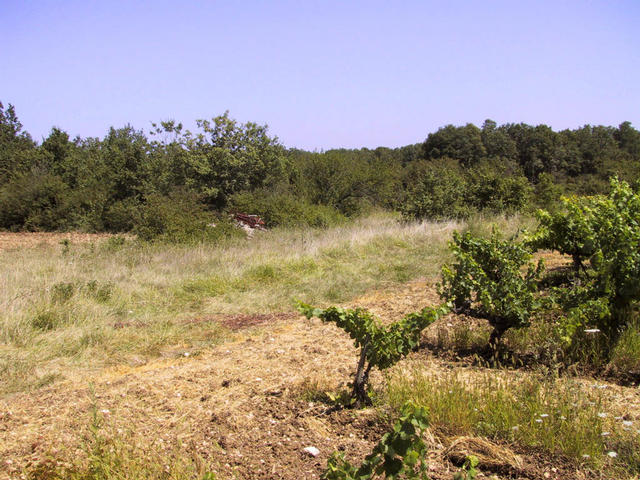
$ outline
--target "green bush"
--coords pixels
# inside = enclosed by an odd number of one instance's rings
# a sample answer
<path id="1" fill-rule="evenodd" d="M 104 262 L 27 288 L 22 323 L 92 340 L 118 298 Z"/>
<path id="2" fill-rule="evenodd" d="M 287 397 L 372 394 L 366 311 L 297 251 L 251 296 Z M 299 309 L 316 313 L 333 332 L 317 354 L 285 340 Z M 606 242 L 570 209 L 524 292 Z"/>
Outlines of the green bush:
<path id="1" fill-rule="evenodd" d="M 530 201 L 532 189 L 528 181 L 524 176 L 507 173 L 503 167 L 487 163 L 476 166 L 472 169 L 464 170 L 449 159 L 443 159 L 437 164 L 426 162 L 414 166 L 407 174 L 407 191 L 405 200 L 400 209 L 404 217 L 410 219 L 420 219 L 424 218 L 438 220 L 456 218 L 466 218 L 475 212 L 502 213 L 514 213 L 526 209 Z"/>
<path id="2" fill-rule="evenodd" d="M 464 195 L 468 202 L 478 211 L 492 213 L 513 213 L 525 210 L 530 202 L 532 189 L 526 177 L 506 173 L 502 168 L 485 165 L 476 168 L 467 172 L 467 178 L 468 188 Z"/>
<path id="3" fill-rule="evenodd" d="M 102 219 L 105 229 L 110 232 L 119 233 L 132 231 L 141 220 L 140 213 L 143 207 L 139 201 L 132 197 L 123 200 L 117 201 L 109 206 L 104 213 Z"/>
<path id="4" fill-rule="evenodd" d="M 27 173 L 15 177 L 0 188 L 0 228 L 15 230 L 29 230 L 33 231 L 44 230 L 60 230 L 66 228 L 73 209 L 69 201 L 69 189 L 59 177 L 48 174 Z"/>
<path id="5" fill-rule="evenodd" d="M 467 182 L 463 175 L 456 169 L 431 166 L 418 166 L 411 175 L 407 189 L 406 199 L 400 207 L 401 214 L 407 219 L 429 219 L 438 220 L 456 218 L 466 218 L 474 211 L 467 197 Z"/>
<path id="6" fill-rule="evenodd" d="M 319 205 L 310 203 L 289 193 L 281 193 L 258 190 L 260 191 L 238 193 L 231 197 L 228 209 L 233 212 L 240 212 L 259 215 L 264 220 L 267 227 L 283 226 L 288 227 L 295 227 L 306 226 L 323 228 L 339 224 L 345 221 L 346 217 L 332 207 L 324 205 Z"/>
<path id="7" fill-rule="evenodd" d="M 455 232 L 450 246 L 457 262 L 452 265 L 445 265 L 442 269 L 442 283 L 439 287 L 441 297 L 445 300 L 452 302 L 458 310 L 473 313 L 488 320 L 493 329 L 488 343 L 494 348 L 504 333 L 511 328 L 520 328 L 528 325 L 530 318 L 541 306 L 536 294 L 538 287 L 538 282 L 543 269 L 542 260 L 536 265 L 530 262 L 531 254 L 523 244 L 509 240 L 502 240 L 495 231 L 489 239 L 476 237 L 469 233 L 462 235 Z"/>
<path id="8" fill-rule="evenodd" d="M 207 211 L 203 205 L 198 202 L 198 197 L 194 193 L 183 191 L 175 191 L 167 196 L 155 194 L 148 196 L 145 203 L 141 208 L 139 219 L 133 230 L 141 240 L 174 243 L 216 242 L 230 236 L 242 236 L 242 232 L 233 226 L 229 219 L 215 216 Z"/>

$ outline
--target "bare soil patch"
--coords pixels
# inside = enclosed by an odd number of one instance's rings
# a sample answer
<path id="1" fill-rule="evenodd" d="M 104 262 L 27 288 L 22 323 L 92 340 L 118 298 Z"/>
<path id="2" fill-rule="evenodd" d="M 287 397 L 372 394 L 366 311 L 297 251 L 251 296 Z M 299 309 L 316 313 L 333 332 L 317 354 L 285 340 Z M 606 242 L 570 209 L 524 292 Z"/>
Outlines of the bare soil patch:
<path id="1" fill-rule="evenodd" d="M 102 241 L 114 236 L 113 234 L 97 233 L 88 233 L 70 232 L 66 233 L 44 232 L 0 232 L 0 250 L 5 250 L 25 248 L 32 248 L 45 245 L 57 245 L 66 240 L 74 244 L 83 244 Z"/>
<path id="2" fill-rule="evenodd" d="M 284 320 L 292 320 L 300 316 L 293 312 L 278 312 L 280 313 L 256 314 L 238 314 L 216 315 L 190 319 L 185 323 L 204 323 L 214 321 L 231 330 L 235 331 L 250 327 L 271 323 Z"/>

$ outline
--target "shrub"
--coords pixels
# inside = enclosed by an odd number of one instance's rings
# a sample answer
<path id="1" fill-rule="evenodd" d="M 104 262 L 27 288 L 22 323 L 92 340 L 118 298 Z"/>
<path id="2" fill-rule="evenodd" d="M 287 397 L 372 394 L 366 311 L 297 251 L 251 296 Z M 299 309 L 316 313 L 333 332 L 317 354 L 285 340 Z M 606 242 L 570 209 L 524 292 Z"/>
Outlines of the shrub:
<path id="1" fill-rule="evenodd" d="M 489 239 L 478 238 L 469 233 L 461 235 L 456 232 L 450 245 L 456 261 L 453 265 L 445 265 L 442 269 L 442 282 L 439 286 L 440 294 L 444 300 L 452 302 L 457 310 L 475 314 L 488 320 L 493 329 L 489 339 L 490 346 L 495 347 L 504 333 L 511 328 L 520 328 L 528 325 L 531 316 L 541 306 L 536 294 L 539 278 L 543 268 L 542 260 L 536 265 L 530 262 L 531 255 L 528 249 L 521 243 L 501 239 L 495 231 Z M 475 303 L 477 308 L 471 311 Z M 523 274 L 522 268 L 527 268 Z"/>
<path id="2" fill-rule="evenodd" d="M 481 165 L 467 172 L 467 192 L 462 192 L 467 202 L 479 211 L 493 213 L 513 213 L 524 210 L 528 205 L 530 201 L 532 189 L 526 177 L 509 174 L 502 169 L 491 165 Z"/>
<path id="3" fill-rule="evenodd" d="M 140 222 L 140 213 L 143 208 L 139 201 L 132 197 L 114 203 L 105 211 L 103 218 L 103 223 L 107 231 L 120 233 L 123 232 L 128 232 L 134 229 L 137 223 Z"/>
<path id="4" fill-rule="evenodd" d="M 415 177 L 410 179 L 406 199 L 400 209 L 403 216 L 408 219 L 429 219 L 438 220 L 454 218 L 466 218 L 474 211 L 466 197 L 467 183 L 463 175 L 455 169 L 447 168 L 440 168 L 429 165 L 420 170 L 419 165 L 411 176 Z"/>
<path id="5" fill-rule="evenodd" d="M 313 204 L 303 199 L 298 198 L 291 194 L 271 192 L 264 190 L 239 193 L 231 197 L 228 209 L 233 211 L 259 215 L 265 222 L 268 227 L 284 226 L 289 227 L 307 226 L 323 228 L 341 223 L 347 218 L 331 206 Z"/>
<path id="6" fill-rule="evenodd" d="M 47 174 L 28 173 L 14 177 L 11 181 L 0 188 L 0 228 L 16 230 L 59 230 L 66 227 L 72 208 L 69 202 L 69 189 L 58 176 Z"/>
<path id="7" fill-rule="evenodd" d="M 140 212 L 140 217 L 134 231 L 141 240 L 175 243 L 215 242 L 225 237 L 234 235 L 241 236 L 241 232 L 232 226 L 230 220 L 223 218 L 217 218 L 210 214 L 198 200 L 197 195 L 184 191 L 175 191 L 167 196 L 155 194 L 149 196 Z"/>

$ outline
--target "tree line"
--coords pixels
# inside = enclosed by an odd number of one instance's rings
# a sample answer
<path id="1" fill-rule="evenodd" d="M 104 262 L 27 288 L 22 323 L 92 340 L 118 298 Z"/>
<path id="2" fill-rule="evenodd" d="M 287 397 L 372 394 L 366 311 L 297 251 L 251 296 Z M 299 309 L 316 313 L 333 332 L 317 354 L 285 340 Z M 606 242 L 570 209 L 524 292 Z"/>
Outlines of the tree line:
<path id="1" fill-rule="evenodd" d="M 406 218 L 462 218 L 477 212 L 516 212 L 539 206 L 551 208 L 563 193 L 596 194 L 607 190 L 609 176 L 635 183 L 640 170 L 640 133 L 627 121 L 617 127 L 589 126 L 556 132 L 546 125 L 503 124 L 488 120 L 480 127 L 447 125 L 428 135 L 424 142 L 398 148 L 342 149 L 314 152 L 286 148 L 264 125 L 238 122 L 225 113 L 210 120 L 198 120 L 194 132 L 175 121 L 158 122 L 147 133 L 131 126 L 110 129 L 103 138 L 73 138 L 56 126 L 39 144 L 24 130 L 13 106 L 0 104 L 0 228 L 8 230 L 77 230 L 103 232 L 133 232 L 145 238 L 195 238 L 216 237 L 209 224 L 225 224 L 228 212 L 244 211 L 261 215 L 269 225 L 307 225 L 319 227 L 331 225 L 375 208 L 401 211 Z"/>

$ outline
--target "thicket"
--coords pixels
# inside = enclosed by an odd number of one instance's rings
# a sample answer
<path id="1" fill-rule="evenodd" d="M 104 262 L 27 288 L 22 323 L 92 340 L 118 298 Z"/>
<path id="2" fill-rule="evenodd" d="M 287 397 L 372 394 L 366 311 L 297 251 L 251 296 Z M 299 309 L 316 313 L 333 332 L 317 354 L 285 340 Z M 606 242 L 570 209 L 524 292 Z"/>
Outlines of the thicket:
<path id="1" fill-rule="evenodd" d="M 23 128 L 13 106 L 0 106 L 0 230 L 72 230 L 122 232 L 143 232 L 143 236 L 170 239 L 208 237 L 201 224 L 205 215 L 211 224 L 237 209 L 262 215 L 269 225 L 307 225 L 321 227 L 379 208 L 397 210 L 409 219 L 466 217 L 476 212 L 512 212 L 532 209 L 533 205 L 552 209 L 562 193 L 592 194 L 606 192 L 608 178 L 615 174 L 628 182 L 636 179 L 640 170 L 640 133 L 626 121 L 618 127 L 590 126 L 557 132 L 545 125 L 507 124 L 499 126 L 489 119 L 480 128 L 470 124 L 460 127 L 448 125 L 429 135 L 423 143 L 403 147 L 312 152 L 286 148 L 261 124 L 236 122 L 226 113 L 209 120 L 199 120 L 193 133 L 174 121 L 159 122 L 147 133 L 129 126 L 111 128 L 103 138 L 72 138 L 57 126 L 38 144 Z M 176 195 L 187 212 L 197 212 L 193 222 L 151 222 L 149 212 L 174 210 Z M 174 235 L 178 223 L 188 231 L 185 235 Z"/>

